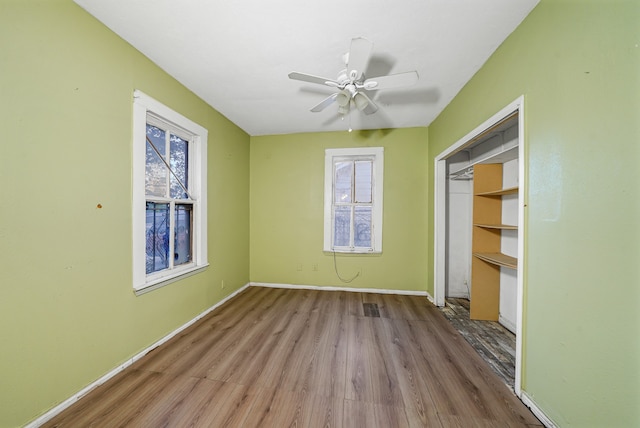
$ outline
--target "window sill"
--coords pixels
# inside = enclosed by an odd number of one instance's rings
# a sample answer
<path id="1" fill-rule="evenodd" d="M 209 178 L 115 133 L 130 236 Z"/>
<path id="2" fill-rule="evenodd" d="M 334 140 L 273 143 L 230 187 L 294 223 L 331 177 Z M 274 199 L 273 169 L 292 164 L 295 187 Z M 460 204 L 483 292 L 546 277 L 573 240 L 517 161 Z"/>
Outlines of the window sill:
<path id="1" fill-rule="evenodd" d="M 195 267 L 188 270 L 182 271 L 171 276 L 166 277 L 157 279 L 153 281 L 148 282 L 142 285 L 138 288 L 134 288 L 134 295 L 139 296 L 163 287 L 172 283 L 186 278 L 199 273 L 205 270 L 209 265 L 208 263 L 203 265 Z"/>
<path id="2" fill-rule="evenodd" d="M 382 250 L 364 250 L 356 249 L 352 250 L 346 249 L 334 249 L 336 250 L 329 249 L 325 249 L 322 251 L 326 254 L 342 254 L 365 255 L 378 255 L 382 254 Z"/>

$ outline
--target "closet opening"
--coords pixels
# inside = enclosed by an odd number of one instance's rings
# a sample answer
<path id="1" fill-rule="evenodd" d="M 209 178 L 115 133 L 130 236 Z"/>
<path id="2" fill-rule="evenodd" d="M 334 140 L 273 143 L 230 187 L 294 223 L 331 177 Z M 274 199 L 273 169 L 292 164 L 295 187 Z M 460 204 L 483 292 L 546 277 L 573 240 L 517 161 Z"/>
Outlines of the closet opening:
<path id="1" fill-rule="evenodd" d="M 521 396 L 520 381 L 521 377 L 523 285 L 522 281 L 524 238 L 522 225 L 524 221 L 524 184 L 523 101 L 520 97 L 435 158 L 435 270 L 434 301 L 450 321 L 516 393 Z"/>

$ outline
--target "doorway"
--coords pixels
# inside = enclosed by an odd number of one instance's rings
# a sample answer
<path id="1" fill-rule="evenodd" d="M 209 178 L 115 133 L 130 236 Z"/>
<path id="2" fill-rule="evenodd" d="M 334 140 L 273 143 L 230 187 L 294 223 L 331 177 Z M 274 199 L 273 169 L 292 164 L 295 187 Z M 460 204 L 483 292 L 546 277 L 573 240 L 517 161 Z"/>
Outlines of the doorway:
<path id="1" fill-rule="evenodd" d="M 471 301 L 471 318 L 494 319 L 516 334 L 514 392 L 521 397 L 523 285 L 525 165 L 524 158 L 524 124 L 523 97 L 519 97 L 435 158 L 435 262 L 434 303 L 443 308 L 446 297 L 467 298 Z M 499 210 L 490 221 L 486 217 L 486 205 Z"/>

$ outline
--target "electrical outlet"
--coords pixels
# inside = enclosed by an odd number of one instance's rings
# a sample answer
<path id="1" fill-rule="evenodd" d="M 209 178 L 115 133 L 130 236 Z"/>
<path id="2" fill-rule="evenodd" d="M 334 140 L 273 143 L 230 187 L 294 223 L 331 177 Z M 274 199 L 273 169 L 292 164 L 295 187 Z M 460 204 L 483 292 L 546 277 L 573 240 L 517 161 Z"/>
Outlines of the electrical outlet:
<path id="1" fill-rule="evenodd" d="M 224 289 L 225 287 L 224 280 L 222 280 L 221 283 L 221 289 Z"/>
<path id="2" fill-rule="evenodd" d="M 313 264 L 312 267 L 312 271 L 318 271 L 318 264 L 316 263 L 317 264 Z"/>
<path id="3" fill-rule="evenodd" d="M 296 269 L 298 271 L 302 271 L 303 269 L 303 265 L 302 263 L 298 263 Z"/>

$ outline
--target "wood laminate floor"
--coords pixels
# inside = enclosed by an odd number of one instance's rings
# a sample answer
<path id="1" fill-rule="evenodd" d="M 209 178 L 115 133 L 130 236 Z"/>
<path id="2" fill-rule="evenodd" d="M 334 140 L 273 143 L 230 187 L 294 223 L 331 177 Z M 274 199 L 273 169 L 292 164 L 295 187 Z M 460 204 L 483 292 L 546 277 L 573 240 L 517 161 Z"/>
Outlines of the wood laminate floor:
<path id="1" fill-rule="evenodd" d="M 87 395 L 43 426 L 50 427 L 378 427 L 531 427 L 542 425 L 451 325 L 439 310 L 423 297 L 329 291 L 292 290 L 251 287 Z"/>

